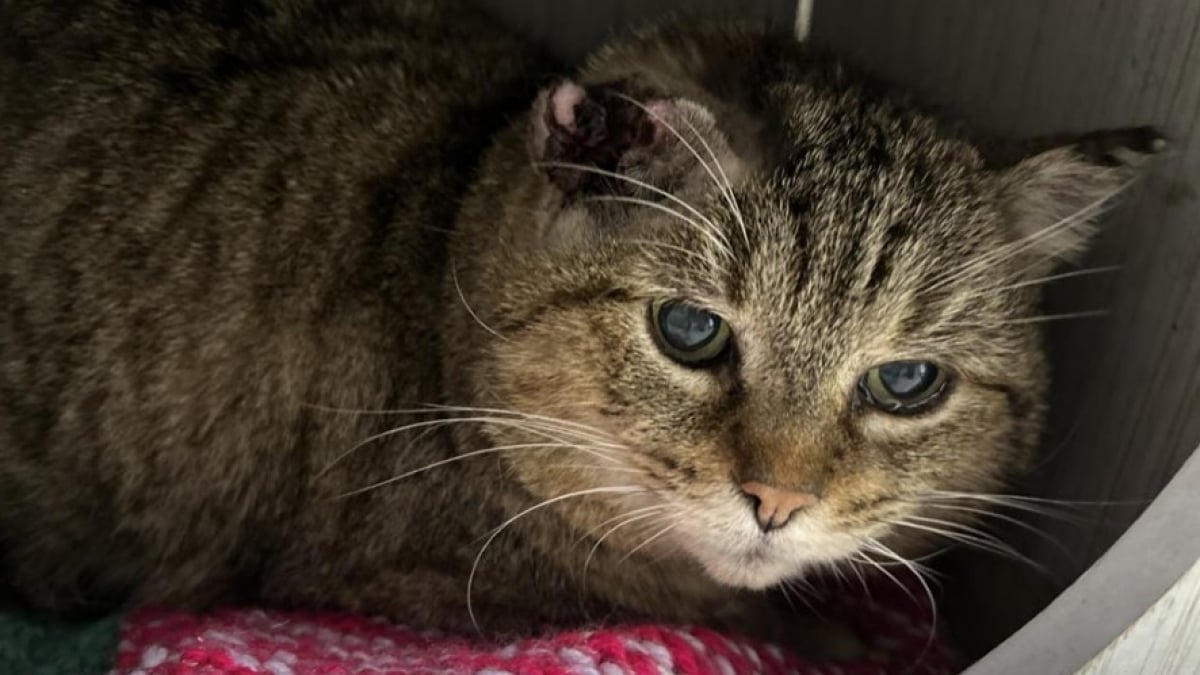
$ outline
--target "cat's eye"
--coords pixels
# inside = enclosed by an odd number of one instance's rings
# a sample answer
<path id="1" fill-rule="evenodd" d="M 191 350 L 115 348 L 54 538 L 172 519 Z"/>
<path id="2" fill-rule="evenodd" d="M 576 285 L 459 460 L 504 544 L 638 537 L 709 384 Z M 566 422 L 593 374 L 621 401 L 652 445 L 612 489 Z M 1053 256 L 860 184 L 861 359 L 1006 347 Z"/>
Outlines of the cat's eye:
<path id="1" fill-rule="evenodd" d="M 883 363 L 867 371 L 860 379 L 859 389 L 869 404 L 885 412 L 900 414 L 916 412 L 933 404 L 940 399 L 948 383 L 948 377 L 944 370 L 929 361 L 912 360 Z"/>
<path id="2" fill-rule="evenodd" d="M 653 302 L 650 307 L 650 321 L 656 344 L 665 355 L 682 364 L 695 367 L 701 367 L 714 364 L 727 354 L 730 340 L 730 330 L 727 323 L 717 315 L 693 304 L 678 300 L 667 300 Z"/>

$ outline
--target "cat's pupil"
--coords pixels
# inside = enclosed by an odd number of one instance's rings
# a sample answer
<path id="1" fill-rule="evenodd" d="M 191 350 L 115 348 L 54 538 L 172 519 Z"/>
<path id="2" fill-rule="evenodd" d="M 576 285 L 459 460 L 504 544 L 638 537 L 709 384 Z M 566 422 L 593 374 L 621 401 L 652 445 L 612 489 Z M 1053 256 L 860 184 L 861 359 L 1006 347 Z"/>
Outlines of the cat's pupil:
<path id="1" fill-rule="evenodd" d="M 938 370 L 933 364 L 923 361 L 899 361 L 881 365 L 878 370 L 879 380 L 889 392 L 898 398 L 906 398 L 922 395 L 937 378 Z"/>
<path id="2" fill-rule="evenodd" d="M 669 303 L 663 307 L 659 314 L 660 329 L 664 338 L 675 348 L 684 351 L 692 351 L 703 347 L 719 333 L 720 319 L 708 311 L 680 303 Z"/>

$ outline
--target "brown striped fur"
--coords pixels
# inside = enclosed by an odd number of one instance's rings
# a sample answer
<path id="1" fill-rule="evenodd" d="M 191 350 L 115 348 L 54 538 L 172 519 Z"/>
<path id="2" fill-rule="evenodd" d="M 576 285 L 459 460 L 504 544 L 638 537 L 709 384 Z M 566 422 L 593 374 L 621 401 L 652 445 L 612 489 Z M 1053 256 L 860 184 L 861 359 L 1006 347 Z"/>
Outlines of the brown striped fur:
<path id="1" fill-rule="evenodd" d="M 550 72 L 530 49 L 458 4 L 411 1 L 108 2 L 0 4 L 0 567 L 9 585 L 35 607 L 74 612 L 145 600 L 198 607 L 231 599 L 372 611 L 417 624 L 467 629 L 467 581 L 479 626 L 491 632 L 626 614 L 677 620 L 740 622 L 760 589 L 859 554 L 866 535 L 906 552 L 920 538 L 886 521 L 925 508 L 914 501 L 930 491 L 992 491 L 1029 464 L 1041 422 L 1046 374 L 1037 324 L 1038 278 L 1085 243 L 1088 217 L 984 267 L 987 257 L 1115 192 L 1158 137 L 1136 129 L 991 165 L 974 144 L 844 67 L 784 40 L 739 27 L 669 27 L 616 42 L 597 53 L 574 80 L 535 88 Z M 648 302 L 680 295 L 707 304 L 733 326 L 737 358 L 714 372 L 686 370 L 658 353 L 645 325 Z M 924 415 L 899 419 L 866 409 L 854 396 L 857 377 L 874 363 L 906 357 L 937 360 L 956 374 L 946 402 Z M 822 482 L 822 502 L 771 536 L 759 533 L 737 484 L 745 479 L 786 486 Z M 651 182 L 693 205 L 709 224 L 691 228 L 659 207 L 594 199 L 621 196 L 682 210 L 669 199 L 618 180 L 530 161 L 576 161 Z M 593 146 L 555 131 L 554 103 L 576 93 L 603 115 Z M 523 446 L 461 459 L 374 489 L 349 493 L 437 461 L 496 446 Z M 740 218 L 708 174 L 718 160 L 739 208 Z M 562 499 L 518 518 L 476 558 L 494 528 L 545 500 Z M 648 517 L 593 544 L 635 507 Z M 411 422 L 430 423 L 356 447 L 363 440 Z M 673 120 L 709 168 L 661 123 Z M 617 486 L 629 491 L 564 497 L 570 492 Z M 430 404 L 527 413 L 429 409 Z M 652 104 L 657 121 L 625 97 Z"/>

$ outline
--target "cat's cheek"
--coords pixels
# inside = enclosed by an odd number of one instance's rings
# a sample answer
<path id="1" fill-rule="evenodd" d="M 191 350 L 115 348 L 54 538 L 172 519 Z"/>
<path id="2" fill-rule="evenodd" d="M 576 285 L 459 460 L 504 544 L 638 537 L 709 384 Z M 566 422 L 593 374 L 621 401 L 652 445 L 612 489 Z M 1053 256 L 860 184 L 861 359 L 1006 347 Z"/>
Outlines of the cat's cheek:
<path id="1" fill-rule="evenodd" d="M 564 448 L 515 452 L 504 455 L 518 479 L 535 493 L 553 496 L 566 490 L 583 490 L 605 485 L 652 484 L 654 478 L 634 462 L 640 425 L 630 400 L 613 381 L 615 333 L 622 333 L 620 316 L 584 307 L 559 309 L 494 343 L 487 370 L 478 386 L 489 397 L 476 404 L 487 408 L 499 405 L 536 416 L 533 428 L 502 427 L 488 430 L 498 445 L 530 445 L 564 442 Z"/>
<path id="2" fill-rule="evenodd" d="M 916 436 L 927 435 L 938 428 L 952 424 L 954 420 L 964 414 L 964 409 L 969 409 L 972 404 L 968 401 L 963 401 L 961 397 L 953 394 L 938 404 L 936 408 L 919 414 L 903 415 L 892 414 L 863 406 L 853 418 L 852 423 L 860 437 L 875 443 L 886 444 L 894 442 L 904 442 Z"/>
<path id="3" fill-rule="evenodd" d="M 851 420 L 857 436 L 866 443 L 885 446 L 893 444 L 908 444 L 918 438 L 927 438 L 931 444 L 940 444 L 942 438 L 955 434 L 964 427 L 979 428 L 987 432 L 989 427 L 994 427 L 1006 417 L 1006 411 L 1002 400 L 994 393 L 969 383 L 958 382 L 930 409 L 910 414 L 895 414 L 861 405 Z"/>
<path id="4" fill-rule="evenodd" d="M 1029 443 L 1027 434 L 1016 433 L 1022 428 L 1022 422 L 1013 418 L 1002 395 L 983 388 L 962 386 L 937 410 L 925 415 L 913 417 L 897 417 L 876 413 L 866 416 L 859 427 L 861 442 L 883 460 L 881 465 L 891 466 L 902 491 L 913 494 L 942 490 L 987 491 L 1003 480 L 1010 467 L 1005 458 L 1012 452 L 1021 452 Z"/>
<path id="5" fill-rule="evenodd" d="M 643 373 L 652 374 L 652 379 L 662 384 L 656 387 L 639 387 L 643 395 L 658 399 L 655 404 L 680 409 L 703 409 L 719 403 L 727 394 L 727 388 L 718 370 L 683 365 L 671 359 L 658 347 L 645 324 L 644 312 L 640 308 L 631 310 L 626 322 L 629 327 L 628 335 L 634 336 L 632 360 Z"/>

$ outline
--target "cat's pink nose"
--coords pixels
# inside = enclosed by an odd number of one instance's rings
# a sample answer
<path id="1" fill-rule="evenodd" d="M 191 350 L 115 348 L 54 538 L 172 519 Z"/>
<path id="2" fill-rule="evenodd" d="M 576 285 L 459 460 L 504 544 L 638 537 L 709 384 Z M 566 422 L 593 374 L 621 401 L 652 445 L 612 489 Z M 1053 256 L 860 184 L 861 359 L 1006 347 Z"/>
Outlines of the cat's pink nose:
<path id="1" fill-rule="evenodd" d="M 748 481 L 741 485 L 742 491 L 750 498 L 754 505 L 756 520 L 764 533 L 780 528 L 786 524 L 795 512 L 819 503 L 819 495 L 805 491 L 799 492 L 775 488 L 756 481 Z"/>

